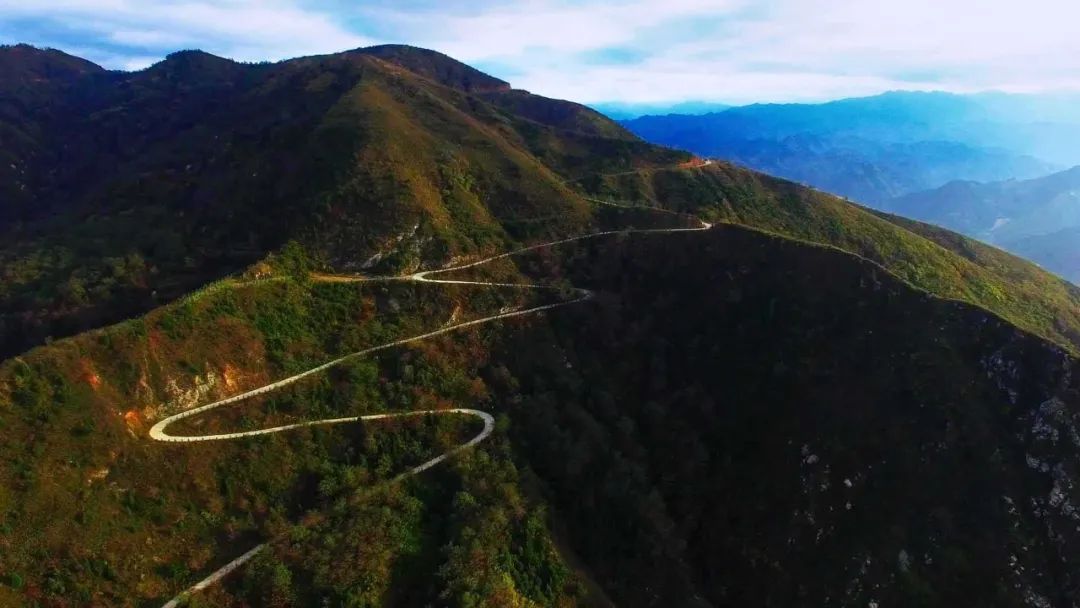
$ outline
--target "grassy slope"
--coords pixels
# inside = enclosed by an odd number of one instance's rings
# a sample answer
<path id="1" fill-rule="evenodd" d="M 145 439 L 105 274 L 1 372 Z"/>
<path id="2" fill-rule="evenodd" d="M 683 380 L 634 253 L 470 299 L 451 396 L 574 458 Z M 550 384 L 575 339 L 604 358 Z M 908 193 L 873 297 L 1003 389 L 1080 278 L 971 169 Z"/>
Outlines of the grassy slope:
<path id="1" fill-rule="evenodd" d="M 901 278 L 939 297 L 963 300 L 990 310 L 1020 327 L 1053 340 L 1075 352 L 1080 351 L 1080 292 L 1073 286 L 1027 262 L 943 230 L 897 218 L 881 215 L 827 194 L 722 163 L 701 169 L 648 171 L 611 177 L 595 177 L 578 182 L 584 190 L 603 197 L 652 203 L 675 209 L 694 210 L 712 219 L 745 225 L 796 239 L 833 246 L 877 262 Z"/>
<path id="2" fill-rule="evenodd" d="M 44 606 L 87 605 L 133 606 L 163 599 L 267 536 L 363 538 L 363 554 L 356 554 L 357 568 L 371 568 L 365 584 L 342 580 L 331 547 L 305 561 L 316 579 L 303 589 L 321 598 L 363 597 L 376 602 L 397 588 L 417 588 L 421 603 L 471 593 L 478 597 L 558 597 L 567 575 L 544 534 L 530 536 L 529 547 L 515 543 L 539 515 L 535 504 L 517 495 L 516 474 L 504 449 L 476 456 L 486 465 L 456 464 L 430 484 L 421 483 L 375 498 L 375 508 L 361 506 L 328 520 L 293 529 L 307 509 L 334 514 L 333 504 L 428 457 L 475 431 L 440 418 L 427 425 L 393 424 L 370 428 L 302 431 L 265 440 L 180 446 L 146 442 L 147 425 L 166 412 L 265 383 L 341 354 L 434 328 L 454 314 L 469 316 L 513 303 L 499 294 L 442 287 L 313 283 L 285 277 L 248 284 L 220 283 L 139 319 L 45 346 L 0 365 L 0 426 L 6 436 L 24 438 L 0 446 L 0 601 L 35 600 Z M 489 408 L 484 386 L 468 370 L 483 361 L 490 329 L 353 363 L 265 400 L 254 400 L 196 423 L 193 432 L 265 426 L 295 420 L 386 410 L 457 406 Z M 440 553 L 446 543 L 463 543 L 520 565 L 509 571 L 504 560 L 479 569 L 466 558 Z M 486 513 L 431 496 L 490 493 L 495 482 L 499 498 L 484 499 Z M 387 521 L 382 516 L 401 500 L 432 511 Z M 489 518 L 501 523 L 478 538 L 454 539 Z M 368 523 L 388 534 L 374 539 L 365 532 Z M 436 523 L 444 518 L 465 518 L 464 523 Z M 535 578 L 539 570 L 550 572 L 554 579 Z M 284 544 L 282 560 L 295 550 Z"/>
<path id="3" fill-rule="evenodd" d="M 997 248 L 963 236 L 957 233 L 932 225 L 889 214 L 878 214 L 889 221 L 915 233 L 925 237 L 979 266 L 988 270 L 1008 281 L 1010 285 L 1017 286 L 1034 309 L 1044 308 L 1037 312 L 1044 320 L 1047 315 L 1051 316 L 1050 325 L 1062 338 L 1074 344 L 1080 343 L 1080 329 L 1077 324 L 1080 314 L 1074 312 L 1080 300 L 1080 287 L 1043 270 L 1026 260 Z M 1041 307 L 1035 298 L 1041 297 L 1048 304 Z"/>

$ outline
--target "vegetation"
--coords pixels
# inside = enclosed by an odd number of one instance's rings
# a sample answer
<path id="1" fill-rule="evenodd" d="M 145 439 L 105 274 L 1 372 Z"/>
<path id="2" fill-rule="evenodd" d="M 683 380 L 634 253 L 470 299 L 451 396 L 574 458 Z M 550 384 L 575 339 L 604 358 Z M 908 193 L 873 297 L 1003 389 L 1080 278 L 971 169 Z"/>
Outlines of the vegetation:
<path id="1" fill-rule="evenodd" d="M 11 150 L 12 180 L 29 199 L 0 209 L 0 354 L 10 356 L 42 342 L 134 316 L 226 275 L 238 273 L 292 239 L 303 244 L 323 266 L 348 271 L 367 269 L 386 272 L 442 263 L 457 256 L 496 251 L 518 241 L 577 231 L 587 222 L 587 207 L 526 149 L 521 132 L 557 134 L 559 128 L 513 115 L 467 94 L 478 72 L 444 57 L 420 57 L 429 68 L 416 73 L 401 69 L 420 60 L 409 50 L 381 47 L 338 55 L 302 59 L 271 65 L 243 65 L 197 52 L 178 53 L 147 70 L 133 74 L 53 70 L 49 88 L 33 88 L 37 72 L 23 76 L 27 87 L 11 92 L 20 102 L 0 113 L 0 127 L 36 133 Z M 66 61 L 64 54 L 22 48 L 0 50 L 0 71 L 45 70 L 36 66 Z"/>
<path id="2" fill-rule="evenodd" d="M 1017 253 L 1074 282 L 1080 282 L 1080 249 L 1073 235 L 1080 226 L 1080 205 L 1076 205 L 1080 185 L 1080 166 L 1070 170 L 1026 181 L 1013 180 L 993 183 L 953 182 L 934 190 L 915 193 L 889 201 L 883 208 L 891 213 L 938 225 L 997 245 L 1007 250 Z"/>
<path id="3" fill-rule="evenodd" d="M 985 308 L 1024 329 L 1042 335 L 1075 352 L 1080 352 L 1080 289 L 1023 260 L 942 229 L 870 211 L 827 194 L 811 190 L 783 180 L 754 174 L 722 162 L 698 169 L 642 171 L 613 176 L 598 176 L 579 181 L 583 189 L 602 198 L 641 202 L 700 214 L 710 220 L 742 225 L 807 242 L 832 246 L 876 262 L 912 285 L 942 298 L 963 300 Z"/>
<path id="4" fill-rule="evenodd" d="M 673 239 L 651 236 L 601 242 L 566 258 L 565 272 L 605 294 L 596 304 L 553 315 L 550 325 L 512 332 L 485 374 L 489 385 L 511 405 L 511 438 L 544 488 L 552 509 L 590 572 L 619 606 L 722 605 L 1013 605 L 1071 597 L 1079 559 L 1072 513 L 1078 445 L 1065 437 L 1075 430 L 1079 363 L 1045 342 L 973 306 L 937 299 L 910 287 L 873 263 L 838 251 L 724 225 Z"/>
<path id="5" fill-rule="evenodd" d="M 403 585 L 462 606 L 500 605 L 498 598 L 510 592 L 551 606 L 573 579 L 549 545 L 538 505 L 520 495 L 506 445 L 457 464 L 432 487 L 389 488 L 372 496 L 369 489 L 476 433 L 451 417 L 332 430 L 314 429 L 263 440 L 174 446 L 146 443 L 147 424 L 165 413 L 312 367 L 334 356 L 430 329 L 465 306 L 473 314 L 512 305 L 521 294 L 473 293 L 425 286 L 385 285 L 370 287 L 287 278 L 209 289 L 136 320 L 41 348 L 0 367 L 0 423 L 5 433 L 27 439 L 0 447 L 0 520 L 4 521 L 0 570 L 8 579 L 6 594 L 19 590 L 49 606 L 68 601 L 117 606 L 164 598 L 192 583 L 195 576 L 249 548 L 259 538 L 295 538 L 281 549 L 314 570 L 303 576 L 293 568 L 289 596 L 338 598 L 345 605 L 365 605 Z M 282 392 L 177 426 L 176 432 L 218 432 L 385 410 L 483 406 L 488 392 L 467 370 L 482 360 L 483 332 L 453 346 L 427 343 L 377 359 L 361 360 Z M 368 583 L 341 578 L 342 547 L 335 534 L 354 539 L 358 571 Z M 456 504 L 440 526 L 414 510 L 422 505 Z M 282 578 L 259 566 L 249 576 L 275 579 L 263 600 L 274 606 Z M 505 552 L 482 574 L 471 563 L 487 551 Z M 386 533 L 380 546 L 368 541 L 371 524 Z M 443 587 L 425 587 L 416 581 L 441 580 Z M 377 575 L 380 567 L 396 573 L 391 579 Z M 475 499 L 495 491 L 498 499 Z"/>
<path id="6" fill-rule="evenodd" d="M 795 185 L 637 141 L 583 109 L 531 97 L 440 55 L 398 47 L 379 48 L 252 67 L 189 51 L 138 74 L 110 74 L 65 58 L 49 79 L 0 51 L 0 69 L 17 74 L 23 101 L 4 108 L 0 126 L 27 146 L 12 149 L 33 204 L 3 209 L 0 294 L 8 359 L 0 367 L 0 492 L 0 604 L 44 607 L 157 605 L 260 542 L 268 545 L 255 561 L 189 603 L 193 606 L 530 606 L 1048 605 L 1077 601 L 1077 361 L 1026 329 L 1075 349 L 1076 292 L 1030 266 L 944 232 L 880 215 Z M 492 412 L 498 421 L 491 439 L 414 478 L 398 475 L 476 434 L 476 423 L 462 417 L 436 416 L 308 429 L 235 441 L 171 445 L 147 441 L 148 427 L 164 416 L 283 378 L 345 354 L 511 308 L 557 301 L 574 285 L 594 290 L 591 303 L 479 327 L 353 360 L 284 389 L 176 424 L 175 433 L 212 433 L 379 412 L 470 407 Z M 691 225 L 689 217 L 598 205 L 587 198 L 640 203 L 695 214 L 724 224 L 710 231 L 663 235 L 622 234 L 548 248 L 457 273 L 461 280 L 550 283 L 545 291 L 386 281 L 348 282 L 330 273 L 399 274 L 592 231 Z M 53 340 L 44 339 L 125 316 L 130 320 Z M 58 133 L 65 133 L 71 165 L 57 164 Z M 47 65 L 63 57 L 22 49 Z"/>

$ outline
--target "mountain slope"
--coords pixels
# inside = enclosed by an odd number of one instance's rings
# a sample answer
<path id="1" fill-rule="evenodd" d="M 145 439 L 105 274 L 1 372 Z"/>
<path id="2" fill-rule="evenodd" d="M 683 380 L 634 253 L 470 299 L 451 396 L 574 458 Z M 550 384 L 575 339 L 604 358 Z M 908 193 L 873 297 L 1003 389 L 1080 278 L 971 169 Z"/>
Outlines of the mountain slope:
<path id="1" fill-rule="evenodd" d="M 579 106 L 528 96 L 436 53 L 401 46 L 252 66 L 186 51 L 142 72 L 75 75 L 57 90 L 33 89 L 57 113 L 41 114 L 38 152 L 23 158 L 40 209 L 13 208 L 5 220 L 3 302 L 18 321 L 61 296 L 58 319 L 92 307 L 133 319 L 48 342 L 0 363 L 0 466 L 0 605 L 157 606 L 260 545 L 263 552 L 190 601 L 215 606 L 414 605 L 479 606 L 966 605 L 1071 605 L 1076 597 L 1078 472 L 1080 292 L 1032 265 L 939 228 L 876 213 L 796 184 L 639 141 Z M 174 423 L 173 436 L 230 438 L 188 443 L 154 442 L 149 431 L 168 416 L 261 389 L 265 391 Z M 481 434 L 479 419 L 402 413 L 480 410 L 494 417 L 490 436 L 443 461 L 432 461 Z M 62 128 L 70 130 L 69 146 L 55 147 Z"/>
<path id="2" fill-rule="evenodd" d="M 355 349 L 430 329 L 443 319 L 513 306 L 521 291 L 449 285 L 320 283 L 300 280 L 224 285 L 126 324 L 51 344 L 0 366 L 0 424 L 29 442 L 4 444 L 0 508 L 5 514 L 0 565 L 9 576 L 0 597 L 122 605 L 168 596 L 263 538 L 281 538 L 264 557 L 201 598 L 213 605 L 271 602 L 367 601 L 393 605 L 594 605 L 577 579 L 590 576 L 618 605 L 637 606 L 810 603 L 840 596 L 840 606 L 864 606 L 871 601 L 950 606 L 964 599 L 991 606 L 1070 596 L 1076 553 L 1071 528 L 1076 466 L 1077 360 L 979 309 L 933 298 L 850 254 L 733 226 L 688 235 L 631 235 L 520 259 L 516 269 L 566 277 L 601 294 L 595 303 L 393 351 L 198 422 L 187 434 L 225 432 L 362 412 L 407 411 L 441 403 L 484 408 L 501 416 L 493 442 L 436 474 L 377 492 L 365 490 L 470 430 L 424 425 L 295 432 L 235 442 L 170 446 L 146 441 L 146 427 L 162 414 L 260 385 Z M 548 502 L 563 540 L 551 541 L 541 500 Z M 571 573 L 565 562 L 569 550 L 584 569 Z"/>
<path id="3" fill-rule="evenodd" d="M 504 249 L 512 243 L 575 232 L 585 223 L 584 203 L 563 180 L 687 162 L 691 157 L 629 138 L 616 127 L 588 128 L 598 116 L 574 113 L 580 106 L 530 97 L 439 54 L 403 47 L 377 47 L 331 56 L 305 58 L 272 65 L 245 66 L 198 52 L 179 53 L 144 72 L 77 78 L 50 98 L 63 118 L 46 130 L 54 140 L 52 151 L 28 159 L 39 179 L 30 191 L 39 200 L 8 229 L 2 293 L 5 352 L 12 353 L 45 339 L 135 314 L 212 279 L 242 269 L 290 239 L 306 243 L 311 257 L 325 269 L 353 270 L 368 266 L 384 271 L 438 265 L 456 256 Z M 1042 334 L 1072 345 L 1079 325 L 1075 296 L 1034 271 L 992 276 L 941 253 L 902 253 L 880 248 L 881 228 L 871 225 L 834 235 L 780 218 L 792 209 L 756 203 L 732 219 L 800 238 L 826 242 L 886 263 L 916 285 L 942 295 L 975 302 Z M 720 180 L 750 191 L 739 198 L 710 183 L 644 186 L 644 200 L 678 206 L 681 188 L 693 191 L 695 206 L 715 204 L 718 195 L 745 201 L 808 200 L 806 192 L 727 168 Z M 497 96 L 529 100 L 527 105 L 546 109 L 547 125 L 532 111 L 523 116 L 508 111 L 516 102 L 488 103 Z M 890 248 L 929 252 L 933 248 L 903 232 L 889 235 Z M 864 217 L 830 199 L 828 223 Z M 610 192 L 629 200 L 642 198 L 634 187 Z M 60 149 L 72 162 L 59 162 Z"/>
<path id="4" fill-rule="evenodd" d="M 1075 281 L 1080 274 L 1076 261 L 1080 248 L 1080 242 L 1070 238 L 1070 232 L 1080 225 L 1080 167 L 1034 180 L 987 183 L 954 182 L 935 190 L 911 194 L 888 202 L 884 207 L 888 211 L 943 226 L 998 245 L 1037 262 L 1053 272 Z"/>
<path id="5" fill-rule="evenodd" d="M 529 116 L 510 114 L 499 105 L 519 106 L 524 94 L 442 55 L 401 47 L 379 47 L 331 56 L 306 58 L 269 65 L 243 65 L 197 52 L 181 52 L 142 72 L 69 76 L 61 90 L 36 90 L 16 98 L 29 104 L 34 95 L 46 95 L 50 112 L 38 111 L 41 140 L 33 149 L 7 148 L 20 172 L 28 202 L 5 207 L 0 229 L 5 232 L 3 290 L 0 294 L 3 353 L 12 354 L 40 341 L 129 316 L 254 262 L 289 239 L 305 240 L 325 263 L 351 269 L 382 258 L 384 267 L 439 263 L 458 255 L 503 247 L 517 239 L 533 238 L 581 225 L 583 202 L 561 185 L 561 179 L 534 158 L 525 138 L 542 142 L 546 156 L 556 161 L 564 155 L 555 148 L 569 122 L 577 126 L 567 139 L 599 138 L 588 125 L 601 122 L 601 131 L 627 137 L 617 126 L 576 105 L 537 98 L 528 102 Z M 15 65 L 23 56 L 6 49 L 0 62 Z M 662 153 L 661 163 L 688 157 L 682 153 Z M 484 101 L 467 93 L 474 90 L 499 103 Z M 536 217 L 559 218 L 544 225 L 533 221 Z M 38 51 L 44 63 L 57 60 L 46 52 Z M 629 162 L 610 153 L 604 162 Z"/>
<path id="6" fill-rule="evenodd" d="M 969 305 L 931 298 L 902 284 L 875 264 L 836 251 L 722 225 L 677 241 L 641 239 L 597 251 L 574 267 L 612 296 L 592 308 L 556 316 L 551 344 L 526 333 L 505 348 L 506 366 L 524 383 L 509 390 L 524 395 L 513 430 L 548 489 L 553 508 L 568 518 L 599 578 L 628 605 L 959 605 L 1069 605 L 1075 591 L 1075 513 L 1077 360 Z"/>
<path id="7" fill-rule="evenodd" d="M 0 224 L 18 209 L 30 209 L 36 201 L 35 193 L 27 182 L 27 164 L 47 146 L 44 123 L 61 119 L 53 103 L 54 98 L 67 88 L 75 80 L 103 75 L 105 70 L 91 63 L 55 50 L 41 50 L 26 45 L 0 46 L 0 162 Z"/>
<path id="8" fill-rule="evenodd" d="M 706 219 L 750 226 L 795 239 L 832 246 L 879 263 L 910 284 L 941 297 L 975 303 L 1032 332 L 1048 337 L 1075 351 L 1080 345 L 1080 290 L 1028 262 L 944 230 L 856 206 L 838 198 L 779 179 L 755 174 L 723 162 L 697 169 L 669 171 L 647 171 L 578 181 L 578 185 L 594 196 L 649 203 L 701 214 Z"/>
<path id="9" fill-rule="evenodd" d="M 352 53 L 375 57 L 402 67 L 415 74 L 420 75 L 448 87 L 471 93 L 510 91 L 510 84 L 435 51 L 402 45 L 381 45 L 354 50 Z"/>
<path id="10" fill-rule="evenodd" d="M 524 91 L 512 89 L 509 83 L 500 80 L 434 51 L 401 45 L 383 45 L 355 50 L 353 53 L 376 57 L 446 86 L 473 94 L 516 115 L 547 125 L 575 131 L 608 137 L 633 138 L 629 133 L 613 122 L 587 107 L 575 103 L 536 96 Z"/>

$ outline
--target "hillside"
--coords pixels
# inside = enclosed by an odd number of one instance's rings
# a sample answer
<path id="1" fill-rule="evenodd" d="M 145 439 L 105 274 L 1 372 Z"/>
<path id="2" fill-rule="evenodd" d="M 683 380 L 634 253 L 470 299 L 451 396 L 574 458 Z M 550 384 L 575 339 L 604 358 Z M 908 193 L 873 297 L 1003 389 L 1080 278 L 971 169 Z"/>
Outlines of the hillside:
<path id="1" fill-rule="evenodd" d="M 546 165 L 573 164 L 578 171 L 633 168 L 633 163 L 678 163 L 689 155 L 641 147 L 617 126 L 582 106 L 530 96 L 444 56 L 408 47 L 375 47 L 332 56 L 306 58 L 269 65 L 243 65 L 197 52 L 181 52 L 140 73 L 68 72 L 62 68 L 75 60 L 56 52 L 14 47 L 0 50 L 0 66 L 26 68 L 25 53 L 35 53 L 36 62 L 54 66 L 55 80 L 32 79 L 9 100 L 19 112 L 0 119 L 0 127 L 35 134 L 3 149 L 20 177 L 11 181 L 23 195 L 0 208 L 2 283 L 0 287 L 0 354 L 11 355 L 43 341 L 138 314 L 208 282 L 247 267 L 291 239 L 308 242 L 319 258 L 340 269 L 379 262 L 383 269 L 438 263 L 460 255 L 505 248 L 510 242 L 573 230 L 583 224 L 584 205 Z M 603 167 L 590 167 L 595 146 L 604 146 Z"/>
<path id="2" fill-rule="evenodd" d="M 107 73 L 56 52 L 14 47 L 48 66 L 55 79 L 29 78 L 2 123 L 35 135 L 24 148 L 10 148 L 33 206 L 4 209 L 1 289 L 8 357 L 0 366 L 0 470 L 0 605 L 26 606 L 226 606 L 450 606 L 454 607 L 904 605 L 1068 606 L 1076 602 L 1080 389 L 1080 290 L 1024 261 L 942 229 L 866 209 L 791 182 L 645 143 L 583 106 L 530 95 L 435 52 L 392 45 L 253 66 L 187 50 L 139 73 Z M 178 595 L 209 576 L 213 582 L 190 596 Z M 0 65 L 21 65 L 6 47 Z"/>
<path id="3" fill-rule="evenodd" d="M 604 305 L 553 318 L 554 338 L 538 358 L 533 335 L 521 336 L 505 350 L 510 371 L 530 370 L 531 378 L 514 387 L 525 396 L 513 435 L 532 454 L 529 461 L 548 488 L 554 511 L 570 515 L 569 531 L 582 540 L 582 556 L 596 565 L 594 575 L 628 605 L 985 605 L 1069 605 L 1077 562 L 1074 501 L 1077 444 L 1073 440 L 1077 408 L 1076 360 L 982 311 L 929 297 L 895 280 L 876 265 L 839 252 L 730 227 L 677 240 L 639 240 L 585 259 L 581 277 L 613 294 Z"/>
<path id="4" fill-rule="evenodd" d="M 756 170 L 786 178 L 873 205 L 904 194 L 935 188 L 954 180 L 991 181 L 1007 177 L 1032 178 L 1052 172 L 1058 165 L 1040 159 L 1036 154 L 1045 148 L 1009 137 L 1023 130 L 1019 123 L 1036 119 L 1016 106 L 1008 113 L 977 97 L 895 92 L 867 98 L 846 99 L 822 104 L 756 104 L 703 115 L 646 116 L 621 123 L 648 141 L 686 149 L 701 155 L 736 162 Z M 1065 128 L 1052 148 L 1061 148 L 1068 139 Z"/>
<path id="5" fill-rule="evenodd" d="M 1080 274 L 1076 261 L 1080 253 L 1080 242 L 1070 238 L 1070 232 L 1080 225 L 1080 166 L 1071 170 L 1032 180 L 984 183 L 970 182 L 953 182 L 934 190 L 915 193 L 889 201 L 882 207 L 890 212 L 946 227 L 999 246 L 1025 257 L 1062 276 L 1075 281 Z"/>
<path id="6" fill-rule="evenodd" d="M 714 163 L 706 167 L 689 170 L 656 170 L 582 180 L 576 183 L 594 196 L 658 205 L 701 214 L 707 220 L 733 223 L 753 227 L 806 242 L 828 245 L 874 261 L 912 285 L 940 297 L 974 303 L 994 312 L 1020 327 L 1049 338 L 1075 351 L 1080 347 L 1080 289 L 1016 257 L 942 229 L 863 208 L 836 197 L 775 178 L 756 174 L 726 163 Z"/>
<path id="7" fill-rule="evenodd" d="M 1076 447 L 1064 437 L 1075 433 L 1077 360 L 969 304 L 940 301 L 897 280 L 879 266 L 844 253 L 733 226 L 687 235 L 636 235 L 539 253 L 505 269 L 447 278 L 506 280 L 506 272 L 566 278 L 601 293 L 595 303 L 419 343 L 358 360 L 276 394 L 198 420 L 181 434 L 214 433 L 359 413 L 467 406 L 491 411 L 500 419 L 490 442 L 403 486 L 378 483 L 477 431 L 439 422 L 303 430 L 233 442 L 170 446 L 146 441 L 146 429 L 156 418 L 308 368 L 337 355 L 514 305 L 520 292 L 476 287 L 283 281 L 223 286 L 131 322 L 55 343 L 0 366 L 5 432 L 33 440 L 3 446 L 4 573 L 0 598 L 34 597 L 49 605 L 128 605 L 173 594 L 264 538 L 277 539 L 258 559 L 196 599 L 199 605 L 309 605 L 319 601 L 413 605 L 692 605 L 820 603 L 839 594 L 843 606 L 889 603 L 1011 605 L 1069 596 L 1077 555 L 1071 529 Z"/>

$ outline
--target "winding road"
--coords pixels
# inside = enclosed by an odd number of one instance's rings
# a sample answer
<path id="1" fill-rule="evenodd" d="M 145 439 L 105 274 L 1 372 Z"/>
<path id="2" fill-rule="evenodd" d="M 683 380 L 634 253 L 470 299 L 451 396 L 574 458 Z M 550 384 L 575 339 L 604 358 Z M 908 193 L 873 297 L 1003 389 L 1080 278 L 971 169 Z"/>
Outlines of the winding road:
<path id="1" fill-rule="evenodd" d="M 345 355 L 300 373 L 266 385 L 167 417 L 157 422 L 149 431 L 149 438 L 159 442 L 182 443 L 231 440 L 278 433 L 307 427 L 324 426 L 394 418 L 452 414 L 478 417 L 484 422 L 483 429 L 468 441 L 430 460 L 401 473 L 389 483 L 395 483 L 434 467 L 448 458 L 485 440 L 494 430 L 494 417 L 487 412 L 465 408 L 396 412 L 309 421 L 255 430 L 209 435 L 169 435 L 166 429 L 176 422 L 277 390 L 346 362 L 382 351 L 488 323 L 537 313 L 587 301 L 593 298 L 593 291 L 581 288 L 573 288 L 569 299 L 555 303 L 523 308 L 447 326 L 437 330 L 397 340 Z M 476 267 L 528 252 L 570 243 L 619 234 L 667 234 L 705 231 L 713 226 L 693 215 L 649 206 L 622 204 L 598 199 L 586 198 L 589 202 L 623 209 L 642 209 L 682 217 L 698 223 L 698 227 L 614 230 L 591 233 L 526 247 L 457 266 L 399 276 L 369 277 L 346 275 L 316 275 L 315 280 L 331 282 L 379 282 L 406 281 L 428 283 L 545 290 L 559 290 L 557 286 L 525 283 L 502 283 L 434 278 L 438 275 Z M 227 564 L 164 604 L 162 608 L 178 608 L 190 596 L 213 585 L 260 553 L 267 546 L 264 542 Z"/>

